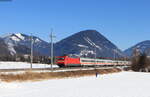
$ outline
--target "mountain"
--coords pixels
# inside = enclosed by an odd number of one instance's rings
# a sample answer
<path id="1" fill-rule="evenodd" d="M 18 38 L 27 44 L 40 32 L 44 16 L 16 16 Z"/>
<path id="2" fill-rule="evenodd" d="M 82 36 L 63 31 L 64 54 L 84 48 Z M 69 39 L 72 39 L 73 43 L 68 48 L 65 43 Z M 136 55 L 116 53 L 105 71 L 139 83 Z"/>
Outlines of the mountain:
<path id="1" fill-rule="evenodd" d="M 30 53 L 31 43 L 31 36 L 29 36 L 24 34 L 18 33 L 16 34 L 11 34 L 4 37 L 3 38 L 3 39 L 5 43 L 6 45 L 7 43 L 8 49 L 9 50 L 11 55 L 20 54 L 28 54 Z M 45 55 L 48 56 L 49 54 L 49 43 L 46 42 L 37 37 L 33 36 L 34 47 L 32 48 L 34 48 L 34 52 L 35 52 L 41 55 Z"/>
<path id="2" fill-rule="evenodd" d="M 8 46 L 7 45 L 1 37 L 0 39 L 0 56 L 10 55 L 10 51 L 8 50 Z"/>
<path id="3" fill-rule="evenodd" d="M 125 50 L 124 53 L 128 56 L 132 56 L 132 54 L 135 49 L 139 49 L 142 53 L 145 52 L 147 52 L 148 54 L 148 51 L 150 56 L 150 40 L 145 40 L 147 41 L 143 41 Z"/>
<path id="4" fill-rule="evenodd" d="M 120 50 L 110 41 L 98 32 L 99 31 L 93 30 L 84 30 L 86 31 L 81 31 L 54 44 L 54 55 L 56 56 L 60 56 L 65 54 L 73 56 L 82 57 L 95 57 L 95 54 L 96 56 L 97 57 L 112 57 L 110 58 L 117 57 L 124 57 L 124 53 Z M 31 40 L 31 36 L 19 33 L 15 33 L 17 34 L 12 34 L 4 36 L 5 37 L 0 38 L 1 42 L 0 43 L 0 52 L 2 52 L 7 55 L 7 54 L 10 55 L 30 54 Z M 47 42 L 37 37 L 33 36 L 34 46 L 34 55 L 40 55 L 49 56 L 50 54 L 50 44 Z M 95 53 L 96 51 L 96 54 Z"/>
<path id="5" fill-rule="evenodd" d="M 111 42 L 97 31 L 95 30 L 84 30 L 86 31 L 81 31 L 75 34 L 60 41 L 55 44 L 55 55 L 60 56 L 60 55 L 69 54 L 73 56 L 95 57 L 93 56 L 95 56 L 95 52 L 96 52 L 96 56 L 98 57 L 112 57 L 110 58 L 117 57 L 123 57 L 124 55 L 122 51 L 120 50 Z"/>

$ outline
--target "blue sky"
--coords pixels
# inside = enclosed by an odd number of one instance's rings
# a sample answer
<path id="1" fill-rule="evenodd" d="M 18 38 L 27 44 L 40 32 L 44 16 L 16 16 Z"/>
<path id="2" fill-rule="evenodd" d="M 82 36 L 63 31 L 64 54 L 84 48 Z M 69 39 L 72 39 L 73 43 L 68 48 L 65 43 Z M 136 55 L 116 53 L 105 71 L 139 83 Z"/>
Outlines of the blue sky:
<path id="1" fill-rule="evenodd" d="M 100 32 L 121 49 L 123 50 L 141 41 L 146 40 L 150 40 L 150 4 L 150 0 L 12 0 L 12 2 L 0 2 L 0 35 L 2 35 L 14 32 L 21 32 L 30 35 L 31 32 L 35 35 L 49 42 L 49 37 L 50 29 L 53 28 L 55 33 L 56 37 L 55 41 L 58 41 L 64 38 L 82 30 L 90 29 L 94 29 Z"/>

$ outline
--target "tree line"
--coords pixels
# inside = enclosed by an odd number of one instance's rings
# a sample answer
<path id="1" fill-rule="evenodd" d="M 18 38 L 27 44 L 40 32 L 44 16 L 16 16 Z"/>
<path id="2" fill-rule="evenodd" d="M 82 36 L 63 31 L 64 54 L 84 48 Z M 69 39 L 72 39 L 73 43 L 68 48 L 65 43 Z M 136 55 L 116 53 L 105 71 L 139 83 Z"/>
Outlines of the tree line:
<path id="1" fill-rule="evenodd" d="M 134 49 L 131 60 L 132 65 L 131 63 L 131 69 L 134 71 L 146 72 L 150 72 L 150 61 L 149 50 L 147 51 L 148 50 L 143 51 L 143 52 L 138 49 Z"/>
<path id="2" fill-rule="evenodd" d="M 30 62 L 31 60 L 31 59 L 30 55 L 17 55 L 13 56 L 9 55 L 4 55 L 6 56 L 0 56 L 0 61 L 14 61 L 18 62 L 16 61 L 21 62 Z M 33 56 L 33 63 L 37 63 L 50 64 L 51 62 L 51 58 L 47 56 Z M 54 63 L 56 59 L 56 58 L 54 56 L 53 61 Z"/>

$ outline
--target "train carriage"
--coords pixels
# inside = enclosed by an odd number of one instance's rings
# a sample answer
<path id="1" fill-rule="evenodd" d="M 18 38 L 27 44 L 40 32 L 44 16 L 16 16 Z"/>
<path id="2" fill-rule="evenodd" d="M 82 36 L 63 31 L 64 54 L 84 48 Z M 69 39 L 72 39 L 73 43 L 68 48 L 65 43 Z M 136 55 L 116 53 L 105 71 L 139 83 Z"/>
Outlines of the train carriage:
<path id="1" fill-rule="evenodd" d="M 91 66 L 96 65 L 94 66 L 107 65 L 112 65 L 112 60 L 107 60 L 101 59 L 87 58 L 80 58 L 80 62 L 82 66 Z"/>

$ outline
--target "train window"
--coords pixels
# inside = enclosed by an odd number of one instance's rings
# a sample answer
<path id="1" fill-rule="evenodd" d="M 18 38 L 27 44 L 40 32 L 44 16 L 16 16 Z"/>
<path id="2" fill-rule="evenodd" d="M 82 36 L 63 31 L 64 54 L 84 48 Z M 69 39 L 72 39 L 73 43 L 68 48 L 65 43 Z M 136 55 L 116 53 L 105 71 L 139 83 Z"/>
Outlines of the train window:
<path id="1" fill-rule="evenodd" d="M 64 58 L 56 58 L 59 60 L 64 60 Z"/>
<path id="2" fill-rule="evenodd" d="M 95 62 L 95 60 L 82 60 L 82 62 Z"/>
<path id="3" fill-rule="evenodd" d="M 96 62 L 104 63 L 104 61 L 98 61 Z"/>
<path id="4" fill-rule="evenodd" d="M 97 62 L 95 60 L 91 60 L 90 62 Z"/>
<path id="5" fill-rule="evenodd" d="M 88 60 L 82 60 L 82 62 L 88 62 Z"/>

